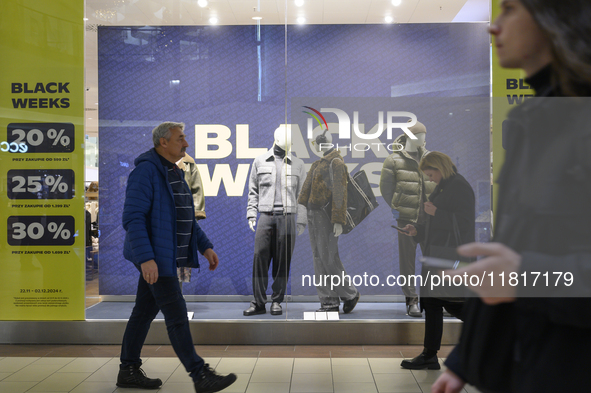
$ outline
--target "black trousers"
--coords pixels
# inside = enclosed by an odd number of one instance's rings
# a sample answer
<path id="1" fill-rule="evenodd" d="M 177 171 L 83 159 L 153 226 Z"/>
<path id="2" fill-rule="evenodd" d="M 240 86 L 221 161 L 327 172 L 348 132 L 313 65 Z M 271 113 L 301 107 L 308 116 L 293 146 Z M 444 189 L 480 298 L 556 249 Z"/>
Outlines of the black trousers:
<path id="1" fill-rule="evenodd" d="M 268 273 L 272 260 L 272 275 L 273 279 L 272 290 L 272 301 L 280 303 L 284 300 L 290 268 L 290 264 L 294 246 L 296 233 L 295 224 L 295 214 L 283 214 L 261 213 L 256 227 L 252 282 L 254 301 L 258 307 L 263 307 L 267 299 L 266 292 L 268 284 Z"/>
<path id="2" fill-rule="evenodd" d="M 415 274 L 416 247 L 419 245 L 423 253 L 425 249 L 425 242 L 417 243 L 415 242 L 413 237 L 401 234 L 395 231 L 398 239 L 399 253 L 399 266 L 400 274 L 408 277 Z M 406 299 L 406 304 L 416 304 L 418 297 L 415 286 L 406 285 L 401 287 Z M 400 227 L 404 227 L 409 224 L 417 225 L 407 220 L 397 220 L 397 225 Z"/>
<path id="3" fill-rule="evenodd" d="M 443 307 L 453 316 L 463 321 L 462 311 L 464 302 L 453 302 L 438 298 L 424 297 L 426 298 L 420 298 L 421 307 L 425 312 L 425 326 L 424 347 L 429 350 L 437 351 L 440 349 L 443 330 Z"/>
<path id="4" fill-rule="evenodd" d="M 177 277 L 159 277 L 155 284 L 149 285 L 140 273 L 135 304 L 124 334 L 120 358 L 122 366 L 142 365 L 140 355 L 151 324 L 159 311 L 163 313 L 170 341 L 175 352 L 183 365 L 195 382 L 204 365 L 204 361 L 195 351 L 188 321 L 186 303 L 182 295 Z"/>

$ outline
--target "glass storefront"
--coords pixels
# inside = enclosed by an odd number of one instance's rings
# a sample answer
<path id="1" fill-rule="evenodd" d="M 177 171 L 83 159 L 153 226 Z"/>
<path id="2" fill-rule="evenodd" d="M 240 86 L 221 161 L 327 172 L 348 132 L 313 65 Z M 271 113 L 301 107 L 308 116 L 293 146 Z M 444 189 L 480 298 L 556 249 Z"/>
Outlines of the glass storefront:
<path id="1" fill-rule="evenodd" d="M 127 183 L 136 158 L 153 147 L 151 130 L 163 121 L 184 122 L 190 166 L 198 170 L 205 203 L 198 221 L 220 258 L 220 266 L 212 273 L 202 257 L 201 268 L 183 272 L 182 290 L 193 319 L 224 320 L 293 320 L 331 318 L 362 320 L 408 319 L 405 300 L 414 298 L 421 290 L 408 282 L 408 274 L 421 274 L 421 246 L 406 242 L 402 251 L 394 225 L 425 220 L 420 206 L 435 187 L 418 168 L 418 161 L 428 150 L 446 153 L 475 192 L 476 241 L 487 241 L 491 230 L 490 131 L 490 44 L 486 23 L 452 23 L 462 8 L 441 11 L 445 17 L 430 10 L 414 11 L 410 0 L 397 7 L 388 1 L 173 1 L 162 5 L 142 0 L 87 0 L 85 14 L 86 58 L 85 149 L 81 158 L 85 166 L 84 198 L 74 195 L 89 213 L 91 242 L 76 243 L 86 285 L 86 319 L 128 319 L 137 285 L 138 271 L 123 255 L 125 232 L 121 224 Z M 348 233 L 345 202 L 352 191 L 345 170 L 372 195 L 368 216 Z M 255 297 L 259 303 L 266 299 L 266 314 L 243 315 Z M 12 187 L 6 171 L 18 168 L 2 156 L 3 185 Z M 406 165 L 386 176 L 383 172 L 392 156 Z M 425 129 L 418 144 L 411 139 L 421 123 Z M 270 314 L 273 300 L 281 303 L 281 313 Z M 321 307 L 328 311 L 340 310 L 339 315 L 313 313 Z M 40 255 L 32 265 L 46 269 L 46 263 Z M 353 312 L 343 313 L 343 306 L 353 307 L 358 294 L 360 299 Z M 9 251 L 18 251 L 20 246 L 8 245 Z M 12 254 L 13 261 L 25 258 Z"/>

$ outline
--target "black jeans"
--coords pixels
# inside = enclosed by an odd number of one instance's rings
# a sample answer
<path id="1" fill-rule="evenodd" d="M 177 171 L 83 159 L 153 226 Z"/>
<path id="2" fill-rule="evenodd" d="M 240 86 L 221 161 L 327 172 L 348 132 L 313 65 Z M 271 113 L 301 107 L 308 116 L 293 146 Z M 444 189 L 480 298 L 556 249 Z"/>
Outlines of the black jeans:
<path id="1" fill-rule="evenodd" d="M 284 300 L 290 268 L 290 264 L 295 242 L 295 219 L 294 214 L 283 214 L 261 213 L 259 219 L 256 230 L 255 239 L 252 282 L 254 298 L 254 303 L 259 307 L 264 307 L 267 299 L 266 292 L 268 284 L 268 272 L 272 260 L 272 274 L 273 278 L 272 291 L 272 301 L 280 303 Z"/>
<path id="2" fill-rule="evenodd" d="M 135 304 L 124 334 L 120 359 L 123 367 L 142 364 L 140 357 L 141 351 L 151 323 L 159 311 L 163 313 L 170 341 L 175 352 L 190 376 L 195 380 L 204 365 L 203 359 L 196 353 L 191 336 L 187 313 L 186 303 L 181 292 L 177 277 L 159 277 L 156 283 L 149 285 L 140 274 Z"/>
<path id="3" fill-rule="evenodd" d="M 427 297 L 421 297 L 420 301 L 421 305 L 421 308 L 425 310 L 425 327 L 424 346 L 426 349 L 438 351 L 440 348 L 443 329 L 443 307 L 453 316 L 463 321 L 462 311 L 464 302 L 457 302 L 447 301 L 443 299 Z"/>

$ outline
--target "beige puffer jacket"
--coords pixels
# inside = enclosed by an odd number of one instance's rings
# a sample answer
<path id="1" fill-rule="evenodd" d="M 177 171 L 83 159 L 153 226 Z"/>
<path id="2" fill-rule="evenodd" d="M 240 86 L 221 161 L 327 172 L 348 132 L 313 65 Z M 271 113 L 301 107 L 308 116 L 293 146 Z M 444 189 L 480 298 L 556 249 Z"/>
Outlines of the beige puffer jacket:
<path id="1" fill-rule="evenodd" d="M 204 192 L 203 190 L 202 181 L 194 159 L 185 152 L 185 157 L 180 160 L 177 165 L 184 172 L 186 181 L 191 191 L 193 197 L 195 210 L 195 215 L 197 220 L 204 219 L 206 218 L 206 214 L 204 210 L 205 204 Z"/>
<path id="2" fill-rule="evenodd" d="M 417 222 L 419 215 L 420 207 L 421 193 L 425 194 L 422 201 L 426 202 L 437 185 L 433 182 L 429 181 L 425 174 L 419 170 L 419 164 L 404 150 L 389 155 L 384 162 L 380 179 L 380 188 L 382 195 L 391 207 L 400 213 L 399 219 L 413 222 Z M 394 147 L 398 143 L 404 146 L 406 142 L 407 135 L 403 134 L 394 141 Z M 428 152 L 424 147 L 418 148 L 420 158 L 424 157 Z"/>

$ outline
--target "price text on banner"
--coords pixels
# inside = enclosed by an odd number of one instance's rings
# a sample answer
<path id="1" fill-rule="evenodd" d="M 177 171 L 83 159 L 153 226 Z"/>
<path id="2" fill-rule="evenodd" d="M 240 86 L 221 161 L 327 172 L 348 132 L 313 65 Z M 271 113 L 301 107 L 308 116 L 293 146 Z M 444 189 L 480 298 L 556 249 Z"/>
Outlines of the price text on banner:
<path id="1" fill-rule="evenodd" d="M 71 216 L 12 216 L 8 218 L 7 243 L 12 246 L 54 246 L 73 245 L 75 240 L 75 219 Z"/>
<path id="2" fill-rule="evenodd" d="M 8 144 L 27 145 L 26 153 L 56 153 L 73 152 L 75 144 L 75 126 L 71 123 L 10 123 L 7 128 L 7 140 Z M 10 152 L 22 154 L 22 148 L 16 152 Z"/>
<path id="3" fill-rule="evenodd" d="M 75 194 L 74 190 L 75 178 L 73 170 L 65 169 L 36 169 L 31 170 L 12 170 L 8 171 L 8 190 L 7 194 L 10 199 L 72 199 Z"/>

